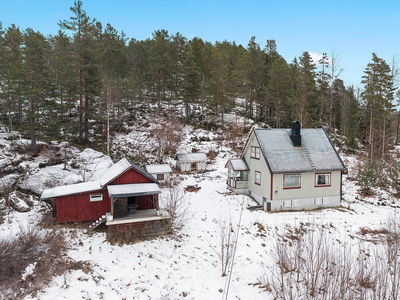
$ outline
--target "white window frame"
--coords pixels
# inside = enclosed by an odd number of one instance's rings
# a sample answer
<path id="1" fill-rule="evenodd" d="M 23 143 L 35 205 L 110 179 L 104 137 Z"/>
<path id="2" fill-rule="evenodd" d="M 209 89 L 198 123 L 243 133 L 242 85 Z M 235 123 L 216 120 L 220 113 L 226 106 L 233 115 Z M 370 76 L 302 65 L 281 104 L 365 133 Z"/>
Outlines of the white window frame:
<path id="1" fill-rule="evenodd" d="M 90 202 L 98 202 L 103 201 L 103 194 L 90 194 Z"/>
<path id="2" fill-rule="evenodd" d="M 317 205 L 322 205 L 323 203 L 323 198 L 321 197 L 316 198 L 314 200 L 314 204 Z"/>
<path id="3" fill-rule="evenodd" d="M 251 146 L 251 158 L 260 159 L 260 148 L 256 146 Z"/>
<path id="4" fill-rule="evenodd" d="M 284 200 L 283 202 L 283 206 L 284 208 L 288 208 L 292 207 L 292 200 Z"/>
<path id="5" fill-rule="evenodd" d="M 301 175 L 299 174 L 286 174 L 288 175 L 284 175 L 283 180 L 283 188 L 286 189 L 290 189 L 301 188 Z M 299 182 L 300 183 L 296 186 L 287 186 L 285 185 L 286 179 L 286 178 L 290 178 L 288 177 L 297 177 Z"/>
<path id="6" fill-rule="evenodd" d="M 323 197 L 322 200 L 322 204 L 326 205 L 330 203 L 329 202 L 330 198 L 328 197 Z"/>
<path id="7" fill-rule="evenodd" d="M 316 173 L 315 176 L 315 186 L 318 187 L 331 186 L 331 173 Z M 328 183 L 323 184 L 319 184 L 318 181 L 318 177 L 320 176 L 327 176 L 328 178 Z"/>
<path id="8" fill-rule="evenodd" d="M 299 200 L 297 199 L 293 200 L 292 201 L 292 207 L 299 207 L 300 205 Z"/>
<path id="9" fill-rule="evenodd" d="M 255 184 L 260 185 L 261 185 L 261 172 L 257 171 L 255 171 Z M 258 182 L 257 180 L 258 177 Z"/>

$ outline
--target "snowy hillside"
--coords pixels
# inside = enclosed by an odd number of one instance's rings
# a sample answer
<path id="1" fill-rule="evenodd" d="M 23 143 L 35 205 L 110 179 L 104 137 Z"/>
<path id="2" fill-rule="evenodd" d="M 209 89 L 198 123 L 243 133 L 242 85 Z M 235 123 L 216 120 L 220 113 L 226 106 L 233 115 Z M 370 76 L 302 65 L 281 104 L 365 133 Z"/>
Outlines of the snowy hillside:
<path id="1" fill-rule="evenodd" d="M 55 228 L 65 233 L 67 240 L 67 255 L 69 259 L 91 267 L 73 269 L 53 278 L 48 285 L 29 295 L 24 299 L 226 299 L 269 299 L 275 299 L 260 281 L 273 266 L 276 246 L 276 233 L 305 224 L 330 225 L 329 233 L 337 243 L 348 243 L 356 245 L 361 241 L 360 227 L 375 230 L 387 227 L 386 223 L 396 212 L 396 208 L 375 205 L 359 200 L 357 182 L 348 180 L 344 175 L 344 200 L 341 208 L 305 212 L 268 213 L 263 211 L 250 211 L 246 207 L 257 204 L 247 196 L 230 194 L 226 187 L 227 171 L 224 167 L 228 158 L 236 155 L 217 134 L 185 126 L 180 150 L 216 151 L 217 157 L 207 166 L 208 172 L 191 175 L 177 175 L 181 190 L 190 185 L 197 185 L 201 188 L 196 192 L 185 192 L 185 200 L 188 205 L 188 218 L 185 226 L 177 233 L 131 244 L 113 245 L 107 241 L 105 232 L 91 232 L 79 226 L 54 225 Z M 0 142 L 4 150 L 0 155 L 0 165 L 2 169 L 18 160 L 18 166 L 25 168 L 17 184 L 22 185 L 38 192 L 52 185 L 60 185 L 92 180 L 113 163 L 109 157 L 90 149 L 82 151 L 72 147 L 68 148 L 69 162 L 66 171 L 63 163 L 39 168 L 39 163 L 48 162 L 48 158 L 40 156 L 29 162 L 23 155 L 14 154 L 6 133 L 1 133 Z M 0 239 L 18 234 L 20 227 L 38 226 L 48 208 L 34 196 L 28 196 L 32 207 L 29 212 L 12 211 L 0 226 Z M 233 264 L 228 267 L 228 276 L 221 276 L 221 262 L 219 255 L 221 224 L 233 223 L 233 229 L 238 238 Z M 127 145 L 131 149 L 138 148 L 144 151 L 153 146 L 146 134 L 133 130 L 127 136 L 121 135 L 115 141 L 120 149 Z M 346 157 L 350 174 L 356 162 L 354 157 Z M 2 177 L 4 182 L 13 182 L 16 171 Z M 35 273 L 34 265 L 30 265 L 26 272 Z M 59 148 L 59 153 L 63 153 L 63 145 L 54 145 Z M 207 141 L 199 137 L 208 137 Z M 144 143 L 137 146 L 138 141 Z M 173 163 L 172 158 L 167 161 Z"/>

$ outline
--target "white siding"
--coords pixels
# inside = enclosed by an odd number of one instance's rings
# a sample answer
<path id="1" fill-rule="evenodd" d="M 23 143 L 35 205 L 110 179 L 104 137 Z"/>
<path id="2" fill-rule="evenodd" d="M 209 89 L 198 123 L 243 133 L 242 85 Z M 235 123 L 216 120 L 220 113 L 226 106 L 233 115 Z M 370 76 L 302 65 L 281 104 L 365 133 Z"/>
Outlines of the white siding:
<path id="1" fill-rule="evenodd" d="M 325 186 L 315 187 L 315 173 L 301 173 L 301 188 L 283 189 L 284 174 L 273 174 L 273 199 L 292 199 L 297 198 L 318 197 L 322 197 L 340 195 L 341 181 L 341 171 L 332 171 L 331 174 L 331 186 Z"/>
<path id="2" fill-rule="evenodd" d="M 271 177 L 264 157 L 260 151 L 260 159 L 251 158 L 251 146 L 260 147 L 254 132 L 252 132 L 246 147 L 244 151 L 243 155 L 248 165 L 250 170 L 248 179 L 249 185 L 249 190 L 253 193 L 257 195 L 261 195 L 261 199 L 256 199 L 258 202 L 261 201 L 262 197 L 265 197 L 266 199 L 270 199 L 270 195 Z M 255 171 L 261 172 L 261 185 L 255 184 Z"/>

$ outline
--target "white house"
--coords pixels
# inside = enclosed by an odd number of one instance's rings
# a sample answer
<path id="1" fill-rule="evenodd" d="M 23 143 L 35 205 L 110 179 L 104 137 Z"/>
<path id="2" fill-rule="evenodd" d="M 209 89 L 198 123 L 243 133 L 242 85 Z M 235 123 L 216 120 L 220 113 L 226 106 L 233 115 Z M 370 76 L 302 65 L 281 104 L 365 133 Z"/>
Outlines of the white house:
<path id="1" fill-rule="evenodd" d="M 146 171 L 149 173 L 161 183 L 169 182 L 170 180 L 170 175 L 172 172 L 172 170 L 169 164 L 158 164 L 156 165 L 146 165 Z"/>
<path id="2" fill-rule="evenodd" d="M 294 122 L 291 129 L 253 129 L 240 158 L 230 159 L 226 165 L 228 169 L 228 186 L 238 193 L 249 194 L 268 211 L 315 209 L 321 207 L 339 206 L 341 201 L 342 173 L 346 168 L 326 132 L 323 128 L 301 129 L 299 122 Z"/>
<path id="3" fill-rule="evenodd" d="M 180 153 L 176 154 L 175 160 L 177 160 L 176 166 L 180 169 L 181 172 L 189 172 L 202 171 L 206 170 L 206 163 L 208 159 L 205 153 L 197 152 L 199 153 Z"/>

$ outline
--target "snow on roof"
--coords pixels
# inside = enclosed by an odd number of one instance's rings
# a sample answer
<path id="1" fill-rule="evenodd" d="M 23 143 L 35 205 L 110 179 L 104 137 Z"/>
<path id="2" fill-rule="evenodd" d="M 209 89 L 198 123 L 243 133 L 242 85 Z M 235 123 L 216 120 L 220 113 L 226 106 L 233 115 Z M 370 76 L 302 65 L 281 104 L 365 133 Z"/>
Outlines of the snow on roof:
<path id="1" fill-rule="evenodd" d="M 255 129 L 255 133 L 257 137 L 264 156 L 266 159 L 272 173 L 278 173 L 301 172 L 345 170 L 345 166 L 335 149 L 326 133 L 322 128 L 317 128 L 313 129 L 301 129 L 302 147 L 294 147 L 289 137 L 290 133 L 290 129 Z"/>
<path id="2" fill-rule="evenodd" d="M 160 164 L 156 165 L 147 165 L 145 166 L 148 173 L 152 174 L 161 173 L 168 173 L 172 172 L 172 170 L 169 164 Z"/>
<path id="3" fill-rule="evenodd" d="M 112 185 L 107 186 L 107 189 L 110 197 L 123 197 L 140 196 L 147 195 L 160 194 L 161 190 L 156 183 L 138 183 L 134 184 L 130 184 Z"/>
<path id="4" fill-rule="evenodd" d="M 230 159 L 229 163 L 230 161 L 233 170 L 236 171 L 248 171 L 250 170 L 244 158 L 233 158 L 235 159 Z"/>
<path id="5" fill-rule="evenodd" d="M 178 153 L 175 158 L 180 161 L 185 162 L 191 162 L 206 161 L 208 160 L 206 154 L 204 153 L 198 152 L 200 153 Z"/>
<path id="6" fill-rule="evenodd" d="M 107 170 L 100 174 L 99 179 L 100 183 L 103 187 L 121 174 L 128 170 L 128 169 L 132 167 L 137 171 L 145 176 L 154 182 L 158 181 L 150 174 L 133 163 L 129 160 L 125 158 L 123 158 Z"/>
<path id="7" fill-rule="evenodd" d="M 52 198 L 69 195 L 73 194 L 77 194 L 91 191 L 100 190 L 102 189 L 102 187 L 98 181 L 93 181 L 91 182 L 87 182 L 75 184 L 56 187 L 44 190 L 42 194 L 40 199 L 42 200 Z"/>

